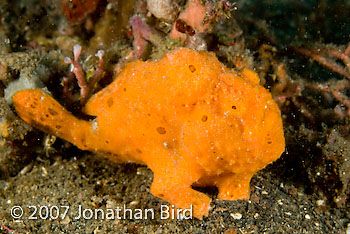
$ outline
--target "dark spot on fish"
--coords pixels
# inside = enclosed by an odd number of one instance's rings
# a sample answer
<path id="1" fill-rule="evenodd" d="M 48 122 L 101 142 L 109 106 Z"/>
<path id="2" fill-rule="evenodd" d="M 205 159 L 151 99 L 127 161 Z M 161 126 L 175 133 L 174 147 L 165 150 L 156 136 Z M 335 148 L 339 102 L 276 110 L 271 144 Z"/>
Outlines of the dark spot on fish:
<path id="1" fill-rule="evenodd" d="M 196 70 L 195 66 L 191 65 L 189 65 L 189 69 L 192 73 L 196 71 Z"/>
<path id="2" fill-rule="evenodd" d="M 163 127 L 157 127 L 157 129 L 156 129 L 159 134 L 165 134 L 166 133 L 166 129 Z"/>
<path id="3" fill-rule="evenodd" d="M 48 112 L 52 115 L 54 116 L 58 114 L 59 113 L 54 110 L 55 109 L 48 108 Z"/>
<path id="4" fill-rule="evenodd" d="M 111 107 L 112 106 L 114 102 L 112 98 L 109 98 L 107 101 L 108 108 L 109 107 Z"/>

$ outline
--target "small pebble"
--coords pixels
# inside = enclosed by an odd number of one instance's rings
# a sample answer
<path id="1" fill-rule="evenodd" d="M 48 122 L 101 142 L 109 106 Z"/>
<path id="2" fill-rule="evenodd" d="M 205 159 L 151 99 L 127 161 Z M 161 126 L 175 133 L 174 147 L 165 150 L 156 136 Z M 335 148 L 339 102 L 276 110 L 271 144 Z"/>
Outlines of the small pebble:
<path id="1" fill-rule="evenodd" d="M 30 164 L 26 166 L 20 171 L 19 175 L 20 173 L 20 175 L 24 175 L 27 174 L 30 170 L 31 172 L 32 167 L 33 169 L 33 164 Z"/>
<path id="2" fill-rule="evenodd" d="M 141 202 L 137 200 L 135 200 L 130 202 L 130 206 L 135 206 L 139 204 Z"/>
<path id="3" fill-rule="evenodd" d="M 323 206 L 325 203 L 325 201 L 323 200 L 317 200 L 316 202 L 317 206 Z"/>
<path id="4" fill-rule="evenodd" d="M 242 214 L 240 213 L 231 213 L 230 216 L 237 220 L 240 220 L 242 218 Z"/>
<path id="5" fill-rule="evenodd" d="M 43 177 L 44 175 L 45 177 L 48 173 L 45 167 L 41 167 Z"/>
<path id="6" fill-rule="evenodd" d="M 106 204 L 106 208 L 108 209 L 112 209 L 117 207 L 117 205 L 115 201 L 113 200 L 107 200 Z"/>
<path id="7" fill-rule="evenodd" d="M 69 216 L 67 214 L 64 219 L 59 223 L 64 224 L 69 224 L 71 220 Z"/>

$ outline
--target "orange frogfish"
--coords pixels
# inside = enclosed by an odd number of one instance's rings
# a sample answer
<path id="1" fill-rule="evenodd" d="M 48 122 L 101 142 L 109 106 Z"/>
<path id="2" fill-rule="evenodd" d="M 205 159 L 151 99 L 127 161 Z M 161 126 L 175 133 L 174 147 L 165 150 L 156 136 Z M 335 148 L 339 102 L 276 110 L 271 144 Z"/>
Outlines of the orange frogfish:
<path id="1" fill-rule="evenodd" d="M 252 71 L 247 69 L 239 72 L 230 70 L 220 63 L 213 53 L 197 52 L 189 49 L 181 48 L 168 53 L 159 61 L 138 61 L 128 64 L 112 83 L 91 97 L 83 110 L 86 114 L 97 117 L 90 121 L 81 120 L 71 114 L 48 94 L 39 89 L 20 90 L 13 96 L 14 106 L 19 116 L 29 124 L 45 132 L 63 138 L 83 150 L 88 150 L 102 155 L 116 162 L 129 162 L 147 165 L 154 173 L 151 193 L 178 208 L 187 209 L 192 207 L 194 216 L 200 218 L 209 212 L 211 199 L 207 195 L 192 188 L 192 186 L 216 186 L 218 190 L 218 198 L 226 200 L 249 199 L 249 184 L 253 175 L 270 163 L 279 158 L 284 150 L 285 143 L 280 112 L 269 91 L 260 85 L 258 76 Z"/>

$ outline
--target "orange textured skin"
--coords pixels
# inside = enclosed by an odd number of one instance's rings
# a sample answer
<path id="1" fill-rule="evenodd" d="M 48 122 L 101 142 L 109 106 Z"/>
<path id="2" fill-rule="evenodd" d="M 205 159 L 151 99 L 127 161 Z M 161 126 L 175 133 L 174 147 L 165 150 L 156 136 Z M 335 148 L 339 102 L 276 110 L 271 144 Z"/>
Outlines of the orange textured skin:
<path id="1" fill-rule="evenodd" d="M 198 52 L 187 49 L 179 49 L 168 53 L 162 60 L 154 62 L 143 62 L 139 61 L 128 64 L 125 68 L 110 85 L 91 97 L 84 110 L 88 115 L 97 116 L 93 121 L 82 121 L 73 116 L 49 95 L 38 89 L 18 91 L 13 98 L 17 113 L 28 123 L 46 132 L 60 137 L 74 144 L 81 149 L 88 150 L 101 154 L 117 162 L 133 162 L 146 165 L 155 173 L 151 189 L 152 194 L 180 208 L 188 208 L 193 205 L 194 216 L 198 218 L 208 214 L 211 199 L 203 193 L 192 189 L 190 185 L 203 186 L 213 185 L 219 188 L 218 198 L 228 200 L 245 199 L 249 198 L 249 183 L 253 174 L 278 158 L 284 150 L 284 137 L 280 112 L 270 93 L 259 85 L 259 79 L 254 72 L 246 69 L 241 72 L 235 72 L 225 68 L 212 53 Z"/>

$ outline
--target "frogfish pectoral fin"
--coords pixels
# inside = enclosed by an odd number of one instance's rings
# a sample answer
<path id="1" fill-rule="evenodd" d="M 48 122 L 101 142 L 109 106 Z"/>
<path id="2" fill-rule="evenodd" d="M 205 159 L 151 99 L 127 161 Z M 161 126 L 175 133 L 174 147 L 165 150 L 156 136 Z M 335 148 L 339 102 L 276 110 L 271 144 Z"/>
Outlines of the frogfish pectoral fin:
<path id="1" fill-rule="evenodd" d="M 89 148 L 86 138 L 91 136 L 91 124 L 90 122 L 78 119 L 69 112 L 52 97 L 40 89 L 29 89 L 16 92 L 12 98 L 17 113 L 24 121 L 46 133 L 60 137 L 74 144 L 81 149 L 85 150 Z"/>

